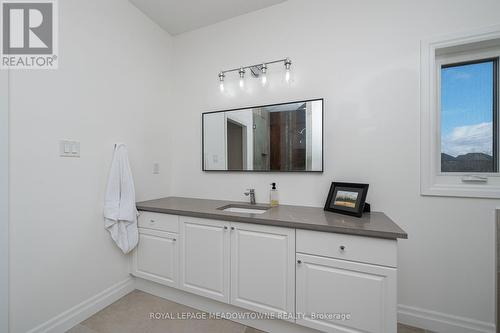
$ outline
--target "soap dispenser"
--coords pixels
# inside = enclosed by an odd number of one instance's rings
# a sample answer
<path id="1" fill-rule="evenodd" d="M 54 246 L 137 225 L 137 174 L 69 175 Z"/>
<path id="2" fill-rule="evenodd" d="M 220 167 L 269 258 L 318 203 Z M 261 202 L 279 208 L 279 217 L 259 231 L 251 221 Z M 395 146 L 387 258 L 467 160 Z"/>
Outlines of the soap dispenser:
<path id="1" fill-rule="evenodd" d="M 272 182 L 274 183 L 271 183 L 270 198 L 270 206 L 273 207 L 277 207 L 279 204 L 279 193 L 276 187 L 276 183 Z"/>

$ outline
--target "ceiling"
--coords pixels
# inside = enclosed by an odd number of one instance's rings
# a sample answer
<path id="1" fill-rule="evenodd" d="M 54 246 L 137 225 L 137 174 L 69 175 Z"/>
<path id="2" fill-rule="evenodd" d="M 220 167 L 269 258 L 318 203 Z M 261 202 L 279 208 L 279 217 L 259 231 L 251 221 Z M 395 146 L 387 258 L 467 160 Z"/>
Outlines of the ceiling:
<path id="1" fill-rule="evenodd" d="M 172 35 L 176 35 L 181 33 L 190 31 L 212 24 L 240 15 L 277 4 L 287 0 L 128 0 Z"/>

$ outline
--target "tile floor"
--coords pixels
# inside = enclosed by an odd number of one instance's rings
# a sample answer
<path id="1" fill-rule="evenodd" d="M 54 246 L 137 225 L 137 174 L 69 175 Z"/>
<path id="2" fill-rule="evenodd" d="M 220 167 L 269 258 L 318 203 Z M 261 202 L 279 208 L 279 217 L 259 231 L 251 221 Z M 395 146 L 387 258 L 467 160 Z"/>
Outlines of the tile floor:
<path id="1" fill-rule="evenodd" d="M 213 319 L 197 320 L 157 320 L 148 318 L 150 313 L 202 313 L 201 311 L 178 304 L 146 293 L 141 291 L 135 290 L 71 329 L 66 333 L 197 333 L 201 332 L 208 333 L 265 333 L 256 329 L 234 322 L 227 320 L 217 320 Z M 398 333 L 426 333 L 427 331 L 406 326 L 400 324 L 398 327 Z"/>

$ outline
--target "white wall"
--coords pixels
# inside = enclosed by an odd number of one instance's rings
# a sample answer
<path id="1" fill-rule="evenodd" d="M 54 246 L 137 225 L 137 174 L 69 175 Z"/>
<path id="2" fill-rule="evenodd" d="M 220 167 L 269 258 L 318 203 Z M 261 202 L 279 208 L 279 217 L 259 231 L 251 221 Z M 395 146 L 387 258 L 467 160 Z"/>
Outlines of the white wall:
<path id="1" fill-rule="evenodd" d="M 227 168 L 226 155 L 226 122 L 225 113 L 213 113 L 205 116 L 203 125 L 205 133 L 204 150 L 204 163 L 205 169 L 216 170 L 224 170 Z"/>
<path id="2" fill-rule="evenodd" d="M 175 83 L 174 91 L 177 104 L 171 122 L 183 125 L 171 127 L 178 143 L 173 154 L 173 194 L 207 198 L 246 200 L 242 193 L 249 187 L 256 187 L 258 201 L 268 201 L 269 182 L 277 181 L 282 203 L 323 206 L 331 180 L 370 183 L 369 199 L 375 210 L 384 211 L 409 233 L 409 239 L 400 241 L 399 304 L 476 320 L 486 325 L 494 323 L 494 209 L 499 203 L 495 200 L 425 197 L 419 196 L 419 52 L 420 40 L 436 35 L 466 30 L 500 23 L 500 1 L 439 0 L 409 1 L 394 0 L 376 1 L 291 0 L 285 3 L 178 36 L 174 39 Z M 325 170 L 323 174 L 202 173 L 201 168 L 201 112 L 310 98 L 325 97 Z M 263 89 L 257 80 L 248 81 L 244 92 L 239 90 L 237 76 L 226 75 L 226 93 L 219 93 L 217 75 L 220 70 L 285 57 L 293 59 L 293 83 L 289 86 L 282 82 L 282 67 L 269 67 L 269 87 Z"/>
<path id="3" fill-rule="evenodd" d="M 173 109 L 170 97 L 171 37 L 125 0 L 60 0 L 59 69 L 52 71 L 14 71 L 10 81 L 11 179 L 10 198 L 11 217 L 10 222 L 11 252 L 10 290 L 11 294 L 10 307 L 11 332 L 25 332 L 128 277 L 127 259 L 113 243 L 103 226 L 102 211 L 104 191 L 114 143 L 121 142 L 128 144 L 138 200 L 168 195 L 171 154 L 168 145 L 168 132 L 165 128 L 166 114 Z M 58 142 L 61 138 L 81 141 L 81 159 L 59 158 Z M 152 175 L 152 166 L 155 161 L 161 164 L 161 175 Z"/>
<path id="4" fill-rule="evenodd" d="M 310 111 L 311 113 L 310 117 L 311 125 L 310 133 L 307 133 L 310 146 L 311 154 L 311 161 L 310 170 L 314 170 L 317 171 L 322 169 L 323 157 L 323 151 L 322 153 L 323 145 L 323 129 L 322 125 L 323 120 L 322 115 L 323 117 L 323 105 L 320 101 L 315 101 L 310 103 L 311 107 Z"/>
<path id="5" fill-rule="evenodd" d="M 8 232 L 8 71 L 0 71 L 0 332 L 8 332 L 8 296 L 9 292 L 8 277 L 8 258 L 9 246 L 8 241 L 9 237 Z"/>
<path id="6" fill-rule="evenodd" d="M 245 126 L 246 132 L 246 170 L 253 170 L 254 152 L 254 142 L 253 131 L 254 133 L 253 124 L 253 113 L 251 108 L 246 110 L 231 111 L 224 113 L 226 114 L 226 123 L 228 118 L 240 124 Z M 227 122 L 225 126 L 227 132 Z M 227 141 L 225 144 L 227 145 Z M 227 140 L 227 134 L 226 137 Z"/>
<path id="7" fill-rule="evenodd" d="M 226 170 L 228 162 L 227 151 L 227 123 L 228 119 L 245 126 L 246 132 L 245 140 L 246 144 L 246 166 L 248 170 L 253 169 L 253 115 L 250 109 L 241 111 L 217 112 L 205 115 L 203 124 L 205 136 L 204 145 L 205 145 L 204 156 L 205 169 L 210 170 Z"/>

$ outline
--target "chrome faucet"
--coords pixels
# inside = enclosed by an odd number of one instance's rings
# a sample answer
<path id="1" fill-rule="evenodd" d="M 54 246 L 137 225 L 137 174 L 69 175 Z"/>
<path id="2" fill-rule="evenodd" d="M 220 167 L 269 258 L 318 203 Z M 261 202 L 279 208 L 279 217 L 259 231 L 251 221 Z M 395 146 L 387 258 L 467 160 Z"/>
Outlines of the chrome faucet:
<path id="1" fill-rule="evenodd" d="M 250 196 L 250 204 L 254 205 L 255 203 L 256 205 L 255 194 L 255 189 L 247 189 L 248 192 L 244 192 L 245 196 Z"/>

